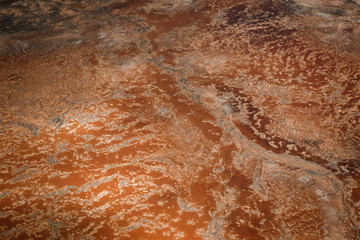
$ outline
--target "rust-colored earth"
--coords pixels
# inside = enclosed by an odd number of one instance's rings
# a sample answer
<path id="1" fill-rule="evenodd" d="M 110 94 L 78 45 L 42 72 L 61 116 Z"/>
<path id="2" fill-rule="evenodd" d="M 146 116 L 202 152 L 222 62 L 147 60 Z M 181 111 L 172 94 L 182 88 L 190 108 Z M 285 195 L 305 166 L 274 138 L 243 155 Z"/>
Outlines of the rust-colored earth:
<path id="1" fill-rule="evenodd" d="M 360 0 L 259 0 L 255 1 L 237 0 L 53 0 L 1 0 L 0 6 L 0 239 L 47 239 L 196 240 L 251 240 L 255 239 L 360 240 Z"/>

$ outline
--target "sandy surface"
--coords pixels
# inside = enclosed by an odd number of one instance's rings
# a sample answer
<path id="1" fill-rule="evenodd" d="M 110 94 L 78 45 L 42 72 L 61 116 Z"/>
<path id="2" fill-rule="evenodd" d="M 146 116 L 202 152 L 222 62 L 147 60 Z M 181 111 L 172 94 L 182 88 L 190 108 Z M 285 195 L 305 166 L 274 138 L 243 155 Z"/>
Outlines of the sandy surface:
<path id="1" fill-rule="evenodd" d="M 0 239 L 157 239 L 204 239 L 208 240 L 273 239 L 336 240 L 359 239 L 360 183 L 360 1 L 310 1 L 306 0 L 276 1 L 201 0 L 45 1 L 0 1 Z"/>

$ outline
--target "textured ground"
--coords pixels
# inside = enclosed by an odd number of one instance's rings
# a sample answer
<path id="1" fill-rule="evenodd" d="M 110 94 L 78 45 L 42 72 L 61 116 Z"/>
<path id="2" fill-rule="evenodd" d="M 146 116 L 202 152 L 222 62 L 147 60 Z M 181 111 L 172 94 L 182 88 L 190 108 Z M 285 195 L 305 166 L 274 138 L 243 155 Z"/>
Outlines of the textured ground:
<path id="1" fill-rule="evenodd" d="M 125 240 L 198 239 L 215 240 L 289 239 L 320 240 L 360 239 L 360 5 L 359 1 L 296 0 L 292 1 L 186 0 L 60 1 L 2 0 L 0 8 L 0 239 L 118 239 Z"/>

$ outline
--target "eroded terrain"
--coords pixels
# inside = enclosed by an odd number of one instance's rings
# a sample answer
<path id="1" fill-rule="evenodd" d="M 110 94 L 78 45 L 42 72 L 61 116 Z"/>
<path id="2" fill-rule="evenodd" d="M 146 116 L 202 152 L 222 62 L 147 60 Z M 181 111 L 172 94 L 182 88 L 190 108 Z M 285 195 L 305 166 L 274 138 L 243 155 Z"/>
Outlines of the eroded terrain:
<path id="1" fill-rule="evenodd" d="M 360 120 L 359 1 L 269 1 L 208 0 L 42 1 L 19 0 L 15 1 L 1 1 L 0 48 L 0 233 L 2 239 L 205 239 L 210 240 L 237 239 L 359 239 L 360 181 Z"/>

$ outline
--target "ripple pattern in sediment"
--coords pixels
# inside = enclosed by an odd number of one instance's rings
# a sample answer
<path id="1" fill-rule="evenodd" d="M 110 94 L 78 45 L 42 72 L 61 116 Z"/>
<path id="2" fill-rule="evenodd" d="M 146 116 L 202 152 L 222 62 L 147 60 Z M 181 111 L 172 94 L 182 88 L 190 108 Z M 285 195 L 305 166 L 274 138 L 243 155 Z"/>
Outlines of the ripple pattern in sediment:
<path id="1" fill-rule="evenodd" d="M 0 26 L 3 33 L 1 44 L 0 143 L 0 235 L 5 239 L 287 239 L 358 239 L 360 192 L 359 179 L 359 64 L 357 52 L 340 52 L 335 46 L 340 42 L 320 41 L 321 32 L 311 33 L 308 21 L 327 9 L 319 3 L 315 6 L 297 1 L 287 4 L 280 1 L 263 1 L 256 3 L 245 1 L 156 1 L 90 2 L 40 2 L 41 11 L 30 13 L 19 7 L 19 3 L 27 3 L 28 8 L 37 8 L 32 2 L 20 1 L 3 4 L 9 14 L 16 13 L 11 22 Z M 35 17 L 44 19 L 38 29 L 33 28 Z"/>

